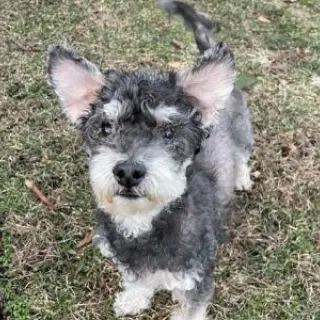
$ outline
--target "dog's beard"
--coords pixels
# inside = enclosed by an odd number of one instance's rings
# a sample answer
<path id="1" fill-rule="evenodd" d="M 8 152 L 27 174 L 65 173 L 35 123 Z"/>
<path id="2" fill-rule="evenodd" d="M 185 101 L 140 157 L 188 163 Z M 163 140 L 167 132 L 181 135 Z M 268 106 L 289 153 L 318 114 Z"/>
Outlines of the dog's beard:
<path id="1" fill-rule="evenodd" d="M 162 149 L 150 149 L 145 152 L 139 152 L 139 156 L 135 157 L 139 161 L 143 161 L 147 169 L 147 173 L 145 177 L 138 186 L 134 187 L 132 191 L 139 197 L 135 198 L 127 198 L 120 195 L 123 187 L 119 185 L 113 175 L 112 171 L 117 162 L 127 160 L 127 155 L 118 153 L 108 148 L 102 148 L 97 155 L 94 155 L 90 161 L 90 181 L 99 207 L 114 216 L 121 215 L 143 215 L 158 211 L 160 212 L 162 208 L 181 196 L 186 188 L 186 167 L 190 164 L 190 160 L 186 160 L 183 164 L 178 163 L 172 159 L 168 153 Z"/>

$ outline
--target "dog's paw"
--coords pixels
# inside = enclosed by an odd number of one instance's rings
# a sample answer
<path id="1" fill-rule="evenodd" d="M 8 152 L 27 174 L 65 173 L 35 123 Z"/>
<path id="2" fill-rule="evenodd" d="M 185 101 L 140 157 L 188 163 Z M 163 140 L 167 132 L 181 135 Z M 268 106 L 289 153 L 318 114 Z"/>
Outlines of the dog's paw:
<path id="1" fill-rule="evenodd" d="M 114 255 L 108 242 L 105 238 L 99 235 L 95 235 L 92 240 L 93 244 L 99 248 L 100 252 L 104 257 L 108 258 L 112 258 Z"/>
<path id="2" fill-rule="evenodd" d="M 150 297 L 134 290 L 125 290 L 125 291 L 118 293 L 116 296 L 115 303 L 114 301 L 113 308 L 116 315 L 116 316 L 133 315 L 134 315 L 140 312 L 141 310 L 149 308 L 150 304 Z"/>
<path id="3" fill-rule="evenodd" d="M 186 317 L 185 312 L 184 314 L 180 308 L 176 308 L 178 309 L 173 310 L 170 317 L 170 320 L 186 320 Z"/>
<path id="4" fill-rule="evenodd" d="M 236 174 L 235 185 L 235 189 L 239 191 L 247 190 L 248 191 L 252 189 L 253 183 L 251 179 L 250 178 L 250 171 L 247 165 L 243 165 L 237 170 Z"/>
<path id="5" fill-rule="evenodd" d="M 238 179 L 236 179 L 235 185 L 235 189 L 238 191 L 250 191 L 252 189 L 253 183 L 250 177 L 242 177 Z"/>
<path id="6" fill-rule="evenodd" d="M 192 310 L 187 311 L 180 307 L 177 307 L 176 309 L 172 311 L 171 315 L 170 320 L 207 320 L 205 308 L 201 308 L 200 310 L 196 310 L 190 311 Z"/>

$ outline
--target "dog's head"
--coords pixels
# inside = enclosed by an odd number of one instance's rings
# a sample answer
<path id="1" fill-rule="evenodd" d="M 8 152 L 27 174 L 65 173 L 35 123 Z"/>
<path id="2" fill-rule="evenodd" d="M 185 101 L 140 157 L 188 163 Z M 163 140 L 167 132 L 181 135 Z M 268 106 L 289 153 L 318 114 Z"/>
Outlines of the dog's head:
<path id="1" fill-rule="evenodd" d="M 69 48 L 60 46 L 51 47 L 48 54 L 48 72 L 49 82 L 54 88 L 68 117 L 80 127 L 89 158 L 90 178 L 92 187 L 99 206 L 111 214 L 126 214 L 145 213 L 160 209 L 183 194 L 186 188 L 186 168 L 193 160 L 200 147 L 204 134 L 204 129 L 212 124 L 216 117 L 218 110 L 224 107 L 225 101 L 232 92 L 235 75 L 233 54 L 224 46 L 220 44 L 207 51 L 200 57 L 192 70 L 179 73 L 165 73 L 152 71 L 138 72 L 128 72 L 113 70 L 102 71 Z"/>

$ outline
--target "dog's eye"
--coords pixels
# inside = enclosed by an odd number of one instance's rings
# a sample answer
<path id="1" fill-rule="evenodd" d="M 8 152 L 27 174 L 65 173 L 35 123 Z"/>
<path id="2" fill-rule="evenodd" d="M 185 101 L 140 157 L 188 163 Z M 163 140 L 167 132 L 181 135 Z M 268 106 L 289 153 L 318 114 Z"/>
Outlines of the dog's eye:
<path id="1" fill-rule="evenodd" d="M 168 139 L 172 139 L 174 136 L 175 131 L 174 130 L 173 128 L 167 127 L 169 128 L 165 128 L 163 132 L 163 134 L 164 138 Z"/>
<path id="2" fill-rule="evenodd" d="M 111 132 L 112 128 L 111 124 L 109 122 L 105 121 L 101 124 L 100 131 L 103 136 L 106 136 Z"/>
<path id="3" fill-rule="evenodd" d="M 195 150 L 194 155 L 196 155 L 200 152 L 201 148 L 199 145 Z"/>

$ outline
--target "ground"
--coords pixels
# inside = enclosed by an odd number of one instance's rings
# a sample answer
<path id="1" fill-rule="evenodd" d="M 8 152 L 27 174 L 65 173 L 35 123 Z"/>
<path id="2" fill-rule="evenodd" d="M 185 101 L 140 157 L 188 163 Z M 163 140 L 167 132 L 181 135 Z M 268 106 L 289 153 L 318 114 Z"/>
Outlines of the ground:
<path id="1" fill-rule="evenodd" d="M 118 271 L 91 246 L 78 248 L 79 242 L 94 225 L 92 214 L 93 204 L 89 186 L 85 158 L 76 129 L 68 123 L 46 81 L 44 69 L 46 48 L 53 43 L 69 43 L 101 67 L 134 69 L 143 67 L 174 68 L 191 65 L 196 57 L 191 33 L 186 33 L 180 20 L 170 19 L 157 8 L 152 0 L 58 0 L 1 0 L 0 5 L 0 130 L 1 134 L 0 145 L 0 320 L 3 310 L 9 320 L 48 320 L 115 319 L 112 310 L 112 300 L 120 285 Z M 252 114 L 256 142 L 251 163 L 254 187 L 251 193 L 237 193 L 234 221 L 230 240 L 219 248 L 219 260 L 215 271 L 216 291 L 210 307 L 211 320 L 320 320 L 320 16 L 320 0 L 214 0 L 196 0 L 197 7 L 221 23 L 221 31 L 214 38 L 226 41 L 234 52 L 237 60 L 238 84 L 246 92 Z M 167 293 L 161 293 L 156 296 L 152 310 L 145 311 L 134 319 L 166 319 L 174 305 Z M 54 211 L 48 210 L 25 185 L 25 179 L 32 179 L 56 206 Z"/>

